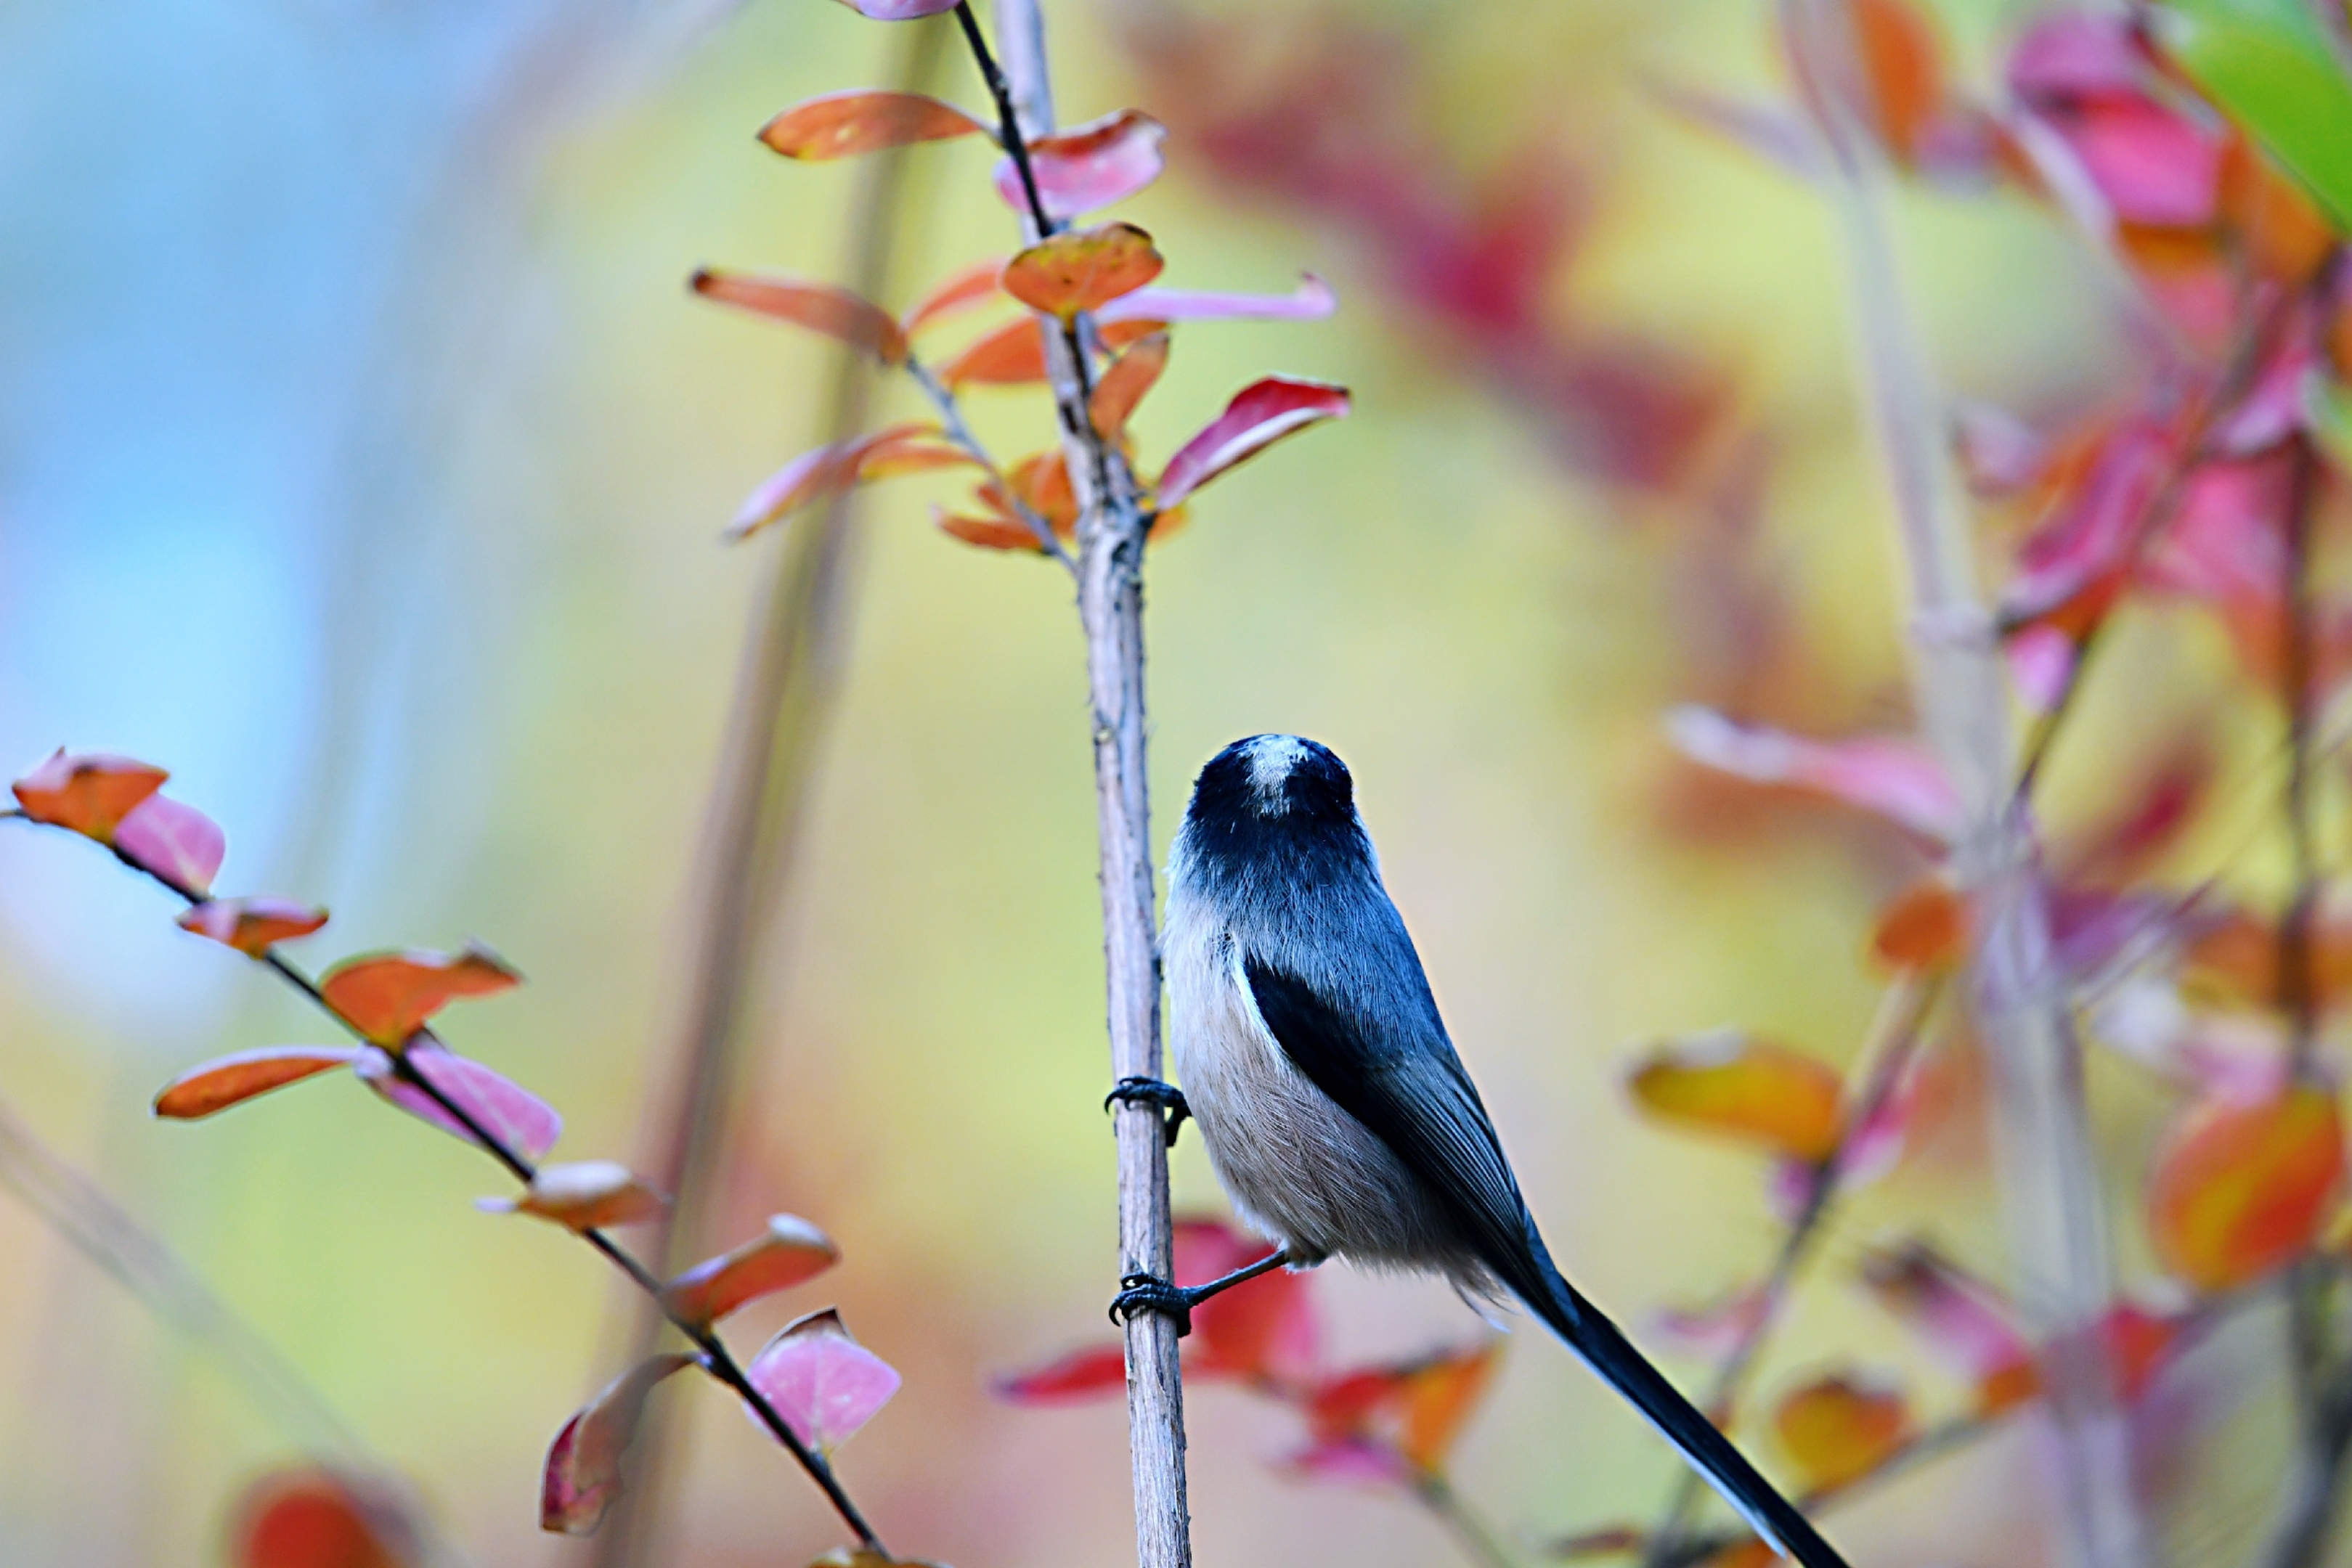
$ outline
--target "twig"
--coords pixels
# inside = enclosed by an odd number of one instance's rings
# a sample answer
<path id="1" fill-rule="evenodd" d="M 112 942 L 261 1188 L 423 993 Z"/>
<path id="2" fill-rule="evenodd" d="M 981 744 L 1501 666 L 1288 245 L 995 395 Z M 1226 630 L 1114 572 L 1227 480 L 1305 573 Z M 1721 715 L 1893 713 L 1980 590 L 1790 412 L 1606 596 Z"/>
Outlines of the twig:
<path id="1" fill-rule="evenodd" d="M 677 1313 L 663 1299 L 663 1281 L 600 1228 L 577 1231 L 582 1239 L 616 1266 L 701 1353 L 699 1363 L 708 1374 L 737 1393 L 810 1476 L 864 1546 L 882 1552 L 881 1542 L 840 1484 L 825 1458 L 804 1445 L 767 1398 L 754 1386 L 713 1329 Z M 517 1180 L 528 1186 L 537 1175 L 536 1165 L 493 1133 L 415 1067 L 410 1053 L 418 1046 L 446 1047 L 431 1029 L 420 1027 L 396 1047 L 379 1046 L 329 1001 L 317 981 L 272 948 L 263 949 L 258 960 L 355 1038 L 383 1051 L 396 1078 L 418 1091 Z M 113 849 L 117 860 L 194 906 L 206 901 L 205 895 Z M 30 821 L 20 810 L 0 815 Z"/>
<path id="2" fill-rule="evenodd" d="M 995 483 L 1006 502 L 1037 538 L 1040 549 L 1076 577 L 1078 569 L 1046 520 L 1012 488 L 991 454 L 971 431 L 955 394 L 911 353 L 903 366 L 934 409 L 950 441 L 972 457 Z"/>
<path id="3" fill-rule="evenodd" d="M 2053 961 L 2037 848 L 2026 813 L 2010 808 L 2014 750 L 2000 670 L 1992 648 L 1937 638 L 1914 641 L 1914 680 L 1925 728 L 1969 811 L 1969 827 L 1954 852 L 1954 871 L 1977 897 L 1979 924 L 1972 970 L 1975 1006 L 1995 1074 L 1995 1157 L 2026 1329 L 2035 1344 L 2056 1437 L 2047 1491 L 2059 1527 L 2054 1556 L 2063 1568 L 2137 1568 L 2146 1539 L 2132 1487 L 2127 1441 L 2099 1327 L 2114 1292 L 2099 1176 L 2084 1094 L 2080 1043 Z M 1879 438 L 1890 470 L 1915 625 L 1987 624 L 1972 580 L 1971 542 L 1923 355 L 1906 314 L 1873 144 L 1850 107 L 1860 59 L 1847 8 L 1825 0 L 1779 0 L 1783 29 L 1804 102 L 1829 152 L 1827 183 L 1846 246 L 1857 326 Z"/>
<path id="4" fill-rule="evenodd" d="M 1073 488 L 1078 502 L 1078 608 L 1086 638 L 1097 789 L 1108 1029 L 1113 1079 L 1160 1077 L 1160 1000 L 1147 772 L 1141 569 L 1147 525 L 1126 459 L 1091 424 L 1087 327 L 1083 317 L 1041 332 Z M 1185 1443 L 1176 1324 L 1163 1313 L 1137 1313 L 1124 1326 L 1139 1568 L 1191 1568 L 1184 1468 Z M 1055 232 L 1028 162 L 1029 140 L 1051 131 L 1054 117 L 1042 23 L 1034 0 L 999 0 L 995 13 L 1007 70 L 1000 70 L 966 0 L 956 15 L 998 110 L 1000 136 L 1021 177 L 1028 205 L 1025 225 L 1033 243 Z M 1122 1275 L 1139 1271 L 1168 1279 L 1173 1267 L 1167 1153 L 1160 1113 L 1139 1101 L 1127 1101 L 1116 1114 Z"/>
<path id="5" fill-rule="evenodd" d="M 1864 1090 L 1848 1110 L 1836 1146 L 1812 1169 L 1804 1206 L 1789 1228 L 1764 1282 L 1765 1304 L 1718 1367 L 1702 1409 L 1719 1426 L 1728 1427 L 1740 1394 L 1800 1269 L 1810 1255 L 1838 1187 L 1855 1131 L 1874 1117 L 1899 1086 L 1916 1051 L 1923 1026 L 1941 989 L 1941 979 L 1906 977 L 1888 987 L 1865 1053 L 1873 1066 Z M 1671 1562 L 1705 1493 L 1696 1474 L 1686 1469 L 1680 1477 L 1659 1524 L 1649 1534 L 1643 1560 L 1653 1568 Z"/>
<path id="6" fill-rule="evenodd" d="M 1444 1473 L 1417 1467 L 1413 1481 L 1413 1494 L 1453 1534 L 1467 1557 L 1483 1568 L 1519 1568 L 1515 1557 L 1504 1548 L 1493 1529 L 1463 1500 Z"/>

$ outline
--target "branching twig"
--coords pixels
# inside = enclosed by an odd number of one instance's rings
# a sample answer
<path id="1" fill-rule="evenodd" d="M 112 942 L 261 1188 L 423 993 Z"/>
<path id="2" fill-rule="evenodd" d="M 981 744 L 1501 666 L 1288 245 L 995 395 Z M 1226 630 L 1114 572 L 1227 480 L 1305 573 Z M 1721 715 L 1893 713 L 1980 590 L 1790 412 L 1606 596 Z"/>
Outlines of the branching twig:
<path id="1" fill-rule="evenodd" d="M 809 1475 L 863 1545 L 882 1552 L 881 1543 L 822 1456 L 803 1443 L 764 1395 L 758 1390 L 713 1329 L 673 1312 L 663 1297 L 664 1281 L 602 1229 L 579 1230 L 580 1238 L 620 1270 L 700 1352 L 699 1364 L 709 1375 L 735 1392 Z M 431 1029 L 421 1027 L 396 1047 L 383 1048 L 395 1077 L 421 1093 L 520 1182 L 529 1186 L 538 1169 L 530 1159 L 484 1126 L 475 1115 L 415 1067 L 409 1052 L 419 1046 L 446 1047 Z M 327 999 L 318 982 L 271 947 L 259 954 L 259 960 L 362 1043 L 376 1044 Z M 117 851 L 115 858 L 194 906 L 206 901 L 205 895 Z M 0 819 L 28 820 L 21 810 L 0 812 Z"/>
<path id="2" fill-rule="evenodd" d="M 1141 571 L 1147 524 L 1126 458 L 1091 423 L 1088 325 L 1082 316 L 1041 330 L 1066 458 L 1078 506 L 1078 601 L 1086 643 L 1096 774 L 1111 1067 L 1114 1079 L 1160 1077 L 1160 997 L 1147 774 Z M 1124 1327 L 1139 1568 L 1191 1568 L 1177 1325 L 1164 1313 L 1130 1316 Z M 999 0 L 995 13 L 1008 72 L 1000 68 L 966 0 L 955 13 L 996 107 L 1001 139 L 1020 176 L 1028 208 L 1024 225 L 1033 244 L 1055 232 L 1030 164 L 1028 143 L 1054 125 L 1042 26 L 1034 0 Z M 1171 1277 L 1173 1235 L 1164 1130 L 1158 1109 L 1135 1100 L 1122 1102 L 1114 1122 L 1118 1157 L 1121 1272 Z"/>

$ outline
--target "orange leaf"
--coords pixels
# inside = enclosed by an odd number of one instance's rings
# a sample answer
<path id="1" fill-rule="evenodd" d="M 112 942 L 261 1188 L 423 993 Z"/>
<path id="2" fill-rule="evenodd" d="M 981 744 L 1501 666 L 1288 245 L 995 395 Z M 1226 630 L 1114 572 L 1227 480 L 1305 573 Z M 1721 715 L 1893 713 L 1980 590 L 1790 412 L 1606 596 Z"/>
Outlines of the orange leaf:
<path id="1" fill-rule="evenodd" d="M 1876 128 L 1896 158 L 1907 164 L 1917 157 L 1925 133 L 1939 115 L 1946 99 L 1939 40 L 1928 18 L 1906 0 L 1851 0 L 1853 29 L 1867 79 Z"/>
<path id="2" fill-rule="evenodd" d="M 987 131 L 983 123 L 955 106 L 924 95 L 876 89 L 853 89 L 823 95 L 800 103 L 772 118 L 759 132 L 759 140 L 779 153 L 803 162 L 825 161 L 880 150 L 964 136 Z"/>
<path id="3" fill-rule="evenodd" d="M 380 1045 L 397 1047 L 408 1040 L 425 1021 L 451 1000 L 498 993 L 520 984 L 521 977 L 487 949 L 471 944 L 455 956 L 420 950 L 364 956 L 338 964 L 323 978 L 320 988 L 329 1007 L 365 1038 Z"/>
<path id="4" fill-rule="evenodd" d="M 2247 254 L 2259 273 L 2293 287 L 2307 284 L 2332 253 L 2336 237 L 2319 210 L 2294 182 L 2278 172 L 2242 131 L 2234 131 L 2224 151 L 2221 168 L 2219 198 L 2223 218 L 2242 237 Z"/>
<path id="5" fill-rule="evenodd" d="M 169 1119 L 198 1119 L 270 1091 L 335 1068 L 352 1066 L 362 1053 L 360 1047 L 268 1047 L 236 1052 L 206 1061 L 166 1084 L 153 1101 L 153 1114 Z"/>
<path id="6" fill-rule="evenodd" d="M 748 1242 L 688 1270 L 664 1287 L 663 1305 L 685 1320 L 707 1326 L 754 1299 L 793 1287 L 824 1271 L 839 1260 L 839 1249 L 825 1234 L 808 1222 L 792 1215 L 771 1216 L 766 1230 Z"/>
<path id="7" fill-rule="evenodd" d="M 1969 938 L 1969 909 L 1963 896 L 1939 878 L 1928 876 L 1895 895 L 1880 912 L 1871 942 L 1873 956 L 1890 968 L 1909 970 L 1940 970 L 1956 964 L 1964 954 Z"/>
<path id="8" fill-rule="evenodd" d="M 1056 534 L 1067 538 L 1075 530 L 1079 507 L 1070 481 L 1064 452 L 1058 447 L 1018 460 L 1004 476 L 1009 490 L 1047 522 Z M 992 483 L 982 486 L 982 497 L 1000 511 L 1011 516 L 1011 509 Z"/>
<path id="9" fill-rule="evenodd" d="M 1406 1457 L 1423 1469 L 1439 1471 L 1490 1381 L 1500 1347 L 1490 1342 L 1472 1351 L 1432 1359 L 1414 1367 L 1406 1376 L 1402 1427 L 1398 1445 Z"/>
<path id="10" fill-rule="evenodd" d="M 192 906 L 179 916 L 176 924 L 188 932 L 230 946 L 250 956 L 257 957 L 274 944 L 310 935 L 327 924 L 327 911 L 273 897 L 255 897 L 243 899 L 212 900 Z"/>
<path id="11" fill-rule="evenodd" d="M 825 444 L 800 455 L 754 489 L 728 530 L 731 538 L 741 538 L 811 506 L 828 501 L 865 481 L 959 464 L 977 464 L 970 455 L 942 439 L 936 426 L 906 422 L 868 435 Z"/>
<path id="12" fill-rule="evenodd" d="M 2185 977 L 2192 985 L 2216 991 L 2225 999 L 2263 1007 L 2277 1005 L 2283 994 L 2277 925 L 2241 911 L 2231 913 L 2191 943 L 2185 958 Z M 2313 922 L 2309 934 L 2309 959 L 2314 999 L 2321 1008 L 2334 1008 L 2352 990 L 2352 925 L 2341 915 L 2326 912 Z"/>
<path id="13" fill-rule="evenodd" d="M 585 1161 L 541 1166 L 522 1197 L 478 1198 L 477 1207 L 487 1212 L 530 1214 L 579 1231 L 658 1219 L 667 1209 L 667 1199 L 626 1167 L 612 1161 Z"/>
<path id="14" fill-rule="evenodd" d="M 1836 1147 L 1842 1126 L 1840 1075 L 1814 1059 L 1734 1030 L 1721 1030 L 1663 1043 L 1654 1048 L 1629 1075 L 1629 1089 L 1639 1104 L 1660 1117 L 1757 1142 L 1809 1162 L 1823 1159 Z"/>
<path id="15" fill-rule="evenodd" d="M 2200 1290 L 2219 1291 L 2247 1283 L 2281 1266 L 2312 1245 L 2343 1175 L 2344 1155 L 2339 1113 L 2333 1095 L 2315 1087 L 2301 1084 L 2271 1100 L 2250 1103 L 2221 1100 L 2192 1106 L 2167 1135 L 2158 1152 L 2148 1200 L 2150 1228 L 2158 1257 L 2169 1271 Z"/>
<path id="16" fill-rule="evenodd" d="M 229 1561 L 236 1568 L 400 1568 L 415 1557 L 415 1530 L 391 1496 L 320 1467 L 271 1471 L 247 1488 L 236 1503 L 229 1531 Z"/>
<path id="17" fill-rule="evenodd" d="M 1773 1415 L 1774 1428 L 1783 1448 L 1813 1490 L 1839 1487 L 1872 1472 L 1903 1445 L 1910 1428 L 1906 1402 L 1899 1390 L 1867 1385 L 1842 1374 L 1829 1375 L 1798 1389 L 1781 1399 Z"/>
<path id="18" fill-rule="evenodd" d="M 903 333 L 910 338 L 935 321 L 976 307 L 1001 297 L 1000 278 L 1006 258 L 993 257 L 976 263 L 944 280 L 904 314 L 900 323 Z"/>
<path id="19" fill-rule="evenodd" d="M 1037 535 L 1024 522 L 1002 517 L 984 517 L 949 513 L 935 505 L 933 511 L 933 522 L 940 530 L 963 542 L 981 548 L 1003 551 L 1044 552 Z"/>
<path id="20" fill-rule="evenodd" d="M 1118 440 L 1135 408 L 1156 383 L 1166 367 L 1171 345 L 1171 335 L 1163 330 L 1139 340 L 1104 371 L 1096 385 L 1088 409 L 1095 430 L 1107 440 Z"/>
<path id="21" fill-rule="evenodd" d="M 992 330 L 974 341 L 939 371 L 942 382 L 951 388 L 970 384 L 1011 385 L 1041 382 L 1047 375 L 1039 325 L 1034 319 L 1024 319 Z M 1099 323 L 1097 333 L 1106 348 L 1114 350 L 1166 329 L 1166 321 L 1139 319 Z"/>
<path id="22" fill-rule="evenodd" d="M 114 829 L 125 816 L 156 792 L 169 777 L 164 770 L 130 758 L 100 754 L 69 755 L 61 748 L 45 762 L 13 784 L 14 795 L 26 814 L 35 821 L 68 829 L 102 842 L 111 842 Z"/>
<path id="23" fill-rule="evenodd" d="M 775 319 L 795 324 L 835 339 L 893 366 L 903 361 L 909 347 L 898 321 L 879 307 L 845 288 L 783 277 L 723 273 L 706 268 L 695 272 L 690 284 L 697 294 Z"/>
<path id="24" fill-rule="evenodd" d="M 1005 291 L 1032 308 L 1066 320 L 1079 313 L 1093 310 L 1152 281 L 1165 264 L 1147 232 L 1123 222 L 1112 222 L 1088 228 L 1064 232 L 1017 253 L 1004 267 L 1001 281 Z"/>

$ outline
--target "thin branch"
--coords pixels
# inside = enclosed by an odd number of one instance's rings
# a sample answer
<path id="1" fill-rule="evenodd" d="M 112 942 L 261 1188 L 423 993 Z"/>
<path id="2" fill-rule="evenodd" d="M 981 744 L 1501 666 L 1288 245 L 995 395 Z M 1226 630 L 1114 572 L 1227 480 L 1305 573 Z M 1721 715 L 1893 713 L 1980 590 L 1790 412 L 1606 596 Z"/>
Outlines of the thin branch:
<path id="1" fill-rule="evenodd" d="M 1502 1544 L 1496 1532 L 1455 1490 L 1449 1479 L 1440 1471 L 1416 1468 L 1412 1489 L 1414 1495 L 1453 1534 L 1467 1557 L 1481 1568 L 1520 1568 L 1516 1559 Z"/>
<path id="2" fill-rule="evenodd" d="M 705 1372 L 737 1393 L 810 1476 L 864 1546 L 883 1552 L 881 1542 L 840 1484 L 824 1458 L 804 1445 L 767 1398 L 753 1385 L 713 1329 L 677 1313 L 663 1298 L 663 1281 L 600 1228 L 577 1231 L 583 1241 L 615 1265 L 700 1352 Z M 536 1178 L 537 1167 L 526 1155 L 509 1145 L 415 1066 L 410 1053 L 420 1045 L 446 1048 L 432 1030 L 420 1027 L 396 1047 L 382 1047 L 333 1006 L 314 978 L 271 948 L 263 949 L 258 960 L 360 1041 L 384 1051 L 396 1077 L 423 1094 L 471 1140 L 527 1186 Z M 205 895 L 109 846 L 119 861 L 194 906 L 205 902 Z M 29 821 L 21 811 L 3 814 Z"/>
<path id="3" fill-rule="evenodd" d="M 1076 578 L 1078 569 L 1048 522 L 1012 488 L 992 456 L 971 431 L 954 393 L 910 352 L 903 366 L 934 409 L 949 439 L 982 465 L 1012 508 L 1037 538 L 1040 549 Z"/>
<path id="4" fill-rule="evenodd" d="M 1078 504 L 1078 609 L 1085 634 L 1096 776 L 1108 1030 L 1113 1080 L 1161 1076 L 1160 1009 L 1148 781 L 1141 570 L 1147 527 L 1136 481 L 1123 455 L 1092 426 L 1088 323 L 1081 317 L 1040 332 L 1072 486 Z M 1184 1469 L 1185 1439 L 1176 1325 L 1165 1313 L 1137 1313 L 1124 1326 L 1139 1568 L 1189 1568 L 1192 1561 Z M 1000 69 L 966 0 L 960 0 L 958 20 L 997 109 L 1000 138 L 1020 175 L 1027 206 L 1024 225 L 1033 245 L 1055 232 L 1030 167 L 1029 141 L 1052 131 L 1053 111 L 1042 21 L 1034 0 L 999 0 L 994 12 L 1006 68 Z M 1122 1273 L 1171 1277 L 1173 1237 L 1164 1129 L 1156 1107 L 1130 1099 L 1116 1113 Z"/>
<path id="5" fill-rule="evenodd" d="M 1864 1054 L 1873 1066 L 1864 1089 L 1848 1110 L 1835 1147 L 1812 1169 L 1804 1206 L 1790 1226 L 1765 1281 L 1765 1304 L 1718 1367 L 1702 1408 L 1717 1426 L 1728 1428 L 1739 1396 L 1801 1268 L 1811 1253 L 1839 1186 L 1855 1132 L 1876 1115 L 1899 1087 L 1917 1049 L 1923 1027 L 1943 987 L 1940 978 L 1905 977 L 1887 988 Z M 1671 1563 L 1705 1494 L 1704 1483 L 1685 1467 L 1658 1525 L 1650 1531 L 1643 1559 L 1654 1568 Z"/>

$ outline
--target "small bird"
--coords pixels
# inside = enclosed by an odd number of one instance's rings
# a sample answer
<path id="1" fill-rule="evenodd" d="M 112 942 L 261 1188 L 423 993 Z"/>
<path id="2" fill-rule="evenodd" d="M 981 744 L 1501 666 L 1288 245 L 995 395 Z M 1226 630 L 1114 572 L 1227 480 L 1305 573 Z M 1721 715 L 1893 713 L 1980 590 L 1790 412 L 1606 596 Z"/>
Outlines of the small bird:
<path id="1" fill-rule="evenodd" d="M 1469 1297 L 1514 1296 L 1635 1406 L 1775 1549 L 1811 1568 L 1846 1568 L 1811 1525 L 1558 1270 L 1527 1207 L 1494 1127 L 1444 1029 L 1413 944 L 1381 879 L 1377 856 L 1354 804 L 1350 772 L 1328 748 L 1295 736 L 1260 735 L 1231 744 L 1202 768 L 1171 852 L 1163 958 L 1181 1094 L 1150 1080 L 1125 1080 L 1114 1095 L 1190 1109 L 1221 1182 L 1244 1220 L 1280 1245 L 1269 1258 L 1210 1284 L 1183 1290 L 1149 1276 L 1129 1276 L 1113 1312 L 1164 1311 L 1189 1327 L 1189 1310 L 1209 1296 L 1279 1265 L 1306 1269 L 1332 1258 L 1445 1277 Z"/>

